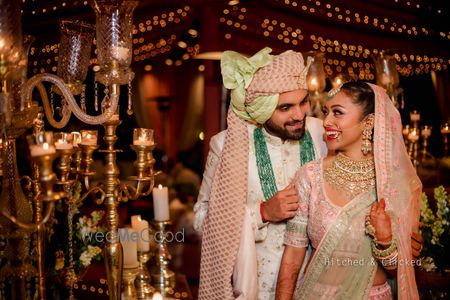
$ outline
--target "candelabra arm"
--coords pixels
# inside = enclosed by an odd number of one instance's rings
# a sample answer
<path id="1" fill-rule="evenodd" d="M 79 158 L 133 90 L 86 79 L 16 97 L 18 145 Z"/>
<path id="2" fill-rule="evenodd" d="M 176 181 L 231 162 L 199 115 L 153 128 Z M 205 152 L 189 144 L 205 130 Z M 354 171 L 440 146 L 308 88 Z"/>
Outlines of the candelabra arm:
<path id="1" fill-rule="evenodd" d="M 85 175 L 87 176 L 83 176 L 84 178 L 84 185 L 87 191 L 88 189 L 88 192 L 91 188 L 90 187 L 90 183 L 89 176 Z"/>
<path id="2" fill-rule="evenodd" d="M 137 184 L 135 188 L 134 186 L 127 184 L 121 184 L 120 190 L 125 194 L 125 195 L 126 196 L 121 198 L 125 201 L 127 201 L 128 198 L 129 199 L 135 200 L 139 198 L 142 194 L 143 186 L 143 184 L 141 180 L 137 180 Z"/>
<path id="3" fill-rule="evenodd" d="M 70 110 L 66 114 L 70 117 L 71 112 L 73 112 L 77 118 L 86 123 L 92 125 L 104 124 L 117 110 L 119 99 L 119 93 L 114 93 L 114 89 L 110 96 L 111 103 L 101 115 L 95 116 L 91 116 L 83 112 L 81 108 L 78 105 L 70 90 L 61 78 L 52 74 L 44 73 L 36 75 L 28 80 L 24 86 L 24 91 L 25 99 L 32 99 L 32 92 L 35 87 L 45 81 L 52 83 L 58 87 L 69 106 Z M 46 109 L 45 111 L 47 118 L 51 124 L 56 122 L 53 118 L 51 112 Z M 63 123 L 60 122 L 66 119 L 64 119 L 57 123 L 59 129 L 67 125 L 69 118 Z M 44 107 L 49 108 L 48 97 L 43 97 Z"/>
<path id="4" fill-rule="evenodd" d="M 146 196 L 150 195 L 150 194 L 152 191 L 154 187 L 154 177 L 162 173 L 161 171 L 155 171 L 157 172 L 153 172 L 149 175 L 151 179 L 150 182 L 150 184 L 147 191 L 143 193 L 142 192 L 142 196 Z"/>
<path id="5" fill-rule="evenodd" d="M 54 119 L 53 116 L 52 110 L 49 104 L 49 102 L 47 92 L 44 86 L 40 81 L 36 85 L 41 97 L 44 109 L 45 115 L 47 116 L 47 120 L 51 126 L 55 128 L 60 129 L 64 127 L 68 124 L 71 115 L 70 111 L 62 114 L 62 118 L 59 122 Z M 62 109 L 66 109 L 65 107 Z"/>
<path id="6" fill-rule="evenodd" d="M 3 210 L 0 211 L 1 216 L 2 215 L 9 220 L 19 227 L 30 231 L 34 231 L 43 226 L 49 219 L 53 211 L 54 207 L 54 202 L 49 202 L 49 203 L 46 207 L 44 218 L 38 223 L 26 223 L 19 220 L 15 217 L 11 215 L 7 212 Z"/>
<path id="7" fill-rule="evenodd" d="M 84 199 L 91 194 L 95 192 L 100 192 L 101 196 L 100 198 L 96 200 L 96 203 L 99 204 L 103 203 L 103 202 L 105 198 L 106 194 L 101 187 L 97 186 L 91 188 L 80 197 L 76 203 L 77 204 L 83 202 Z"/>

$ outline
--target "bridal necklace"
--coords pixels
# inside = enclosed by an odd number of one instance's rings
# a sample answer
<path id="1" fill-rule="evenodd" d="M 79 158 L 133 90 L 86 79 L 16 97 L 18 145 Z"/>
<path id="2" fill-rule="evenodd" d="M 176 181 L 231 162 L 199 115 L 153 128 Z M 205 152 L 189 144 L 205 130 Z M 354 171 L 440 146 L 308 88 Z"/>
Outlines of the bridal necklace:
<path id="1" fill-rule="evenodd" d="M 329 167 L 324 170 L 324 178 L 336 190 L 342 191 L 351 199 L 360 194 L 370 191 L 376 185 L 375 172 L 375 164 L 373 158 L 358 160 L 353 160 L 340 153 L 337 153 L 336 157 Z"/>

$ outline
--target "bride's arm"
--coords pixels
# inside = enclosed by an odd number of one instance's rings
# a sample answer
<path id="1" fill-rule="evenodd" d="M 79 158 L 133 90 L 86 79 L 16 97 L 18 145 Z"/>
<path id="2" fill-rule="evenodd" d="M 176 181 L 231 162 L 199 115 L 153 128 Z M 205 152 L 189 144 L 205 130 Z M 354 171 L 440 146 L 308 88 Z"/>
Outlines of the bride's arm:
<path id="1" fill-rule="evenodd" d="M 297 280 L 298 275 L 304 259 L 307 248 L 302 247 L 302 248 L 286 245 L 284 251 L 281 263 L 277 282 L 276 293 L 276 300 L 291 300 L 293 295 Z"/>

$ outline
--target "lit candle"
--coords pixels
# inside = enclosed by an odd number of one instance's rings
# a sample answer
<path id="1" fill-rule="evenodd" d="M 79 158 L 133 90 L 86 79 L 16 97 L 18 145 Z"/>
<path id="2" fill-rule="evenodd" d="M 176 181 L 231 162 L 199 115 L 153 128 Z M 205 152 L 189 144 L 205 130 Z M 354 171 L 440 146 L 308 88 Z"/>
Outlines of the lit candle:
<path id="1" fill-rule="evenodd" d="M 97 138 L 98 132 L 94 130 L 82 130 L 81 133 L 81 144 L 84 145 L 97 145 Z"/>
<path id="2" fill-rule="evenodd" d="M 152 129 L 144 128 L 135 128 L 133 132 L 133 145 L 144 145 L 149 146 L 154 144 L 153 137 L 153 131 Z"/>
<path id="3" fill-rule="evenodd" d="M 153 144 L 153 141 L 145 140 L 144 140 L 141 138 L 140 138 L 136 140 L 133 140 L 133 145 L 142 145 L 149 146 Z"/>
<path id="4" fill-rule="evenodd" d="M 54 146 L 49 144 L 50 143 L 41 143 L 43 144 L 39 144 L 31 145 L 29 147 L 31 156 L 34 157 L 55 153 L 56 151 Z"/>
<path id="5" fill-rule="evenodd" d="M 59 150 L 73 149 L 73 135 L 69 133 L 59 132 L 54 134 L 55 144 L 55 148 Z"/>
<path id="6" fill-rule="evenodd" d="M 419 140 L 419 136 L 417 131 L 415 128 L 409 133 L 408 138 L 411 142 L 415 142 Z"/>
<path id="7" fill-rule="evenodd" d="M 170 219 L 169 216 L 168 190 L 168 187 L 164 187 L 160 184 L 159 183 L 158 188 L 153 188 L 153 197 L 154 215 L 154 219 L 157 221 L 166 221 Z"/>
<path id="8" fill-rule="evenodd" d="M 420 120 L 420 113 L 418 111 L 414 110 L 415 111 L 410 112 L 410 118 L 411 122 L 416 122 Z"/>
<path id="9" fill-rule="evenodd" d="M 445 123 L 441 125 L 441 132 L 442 134 L 446 134 L 450 133 L 450 125 L 447 123 Z"/>
<path id="10" fill-rule="evenodd" d="M 128 59 L 129 57 L 129 55 L 130 49 L 125 47 L 119 46 L 115 46 L 117 47 L 112 47 L 111 52 L 111 54 L 114 59 L 121 60 L 123 61 Z"/>
<path id="11" fill-rule="evenodd" d="M 39 132 L 27 136 L 27 139 L 29 146 L 31 156 L 33 157 L 51 154 L 55 153 L 56 151 L 53 140 L 53 132 Z"/>
<path id="12" fill-rule="evenodd" d="M 148 252 L 150 248 L 149 229 L 149 225 L 147 221 L 142 219 L 140 215 L 133 215 L 131 218 L 131 224 L 133 229 L 137 230 L 137 231 L 139 235 L 137 242 L 137 251 L 144 252 Z"/>
<path id="13" fill-rule="evenodd" d="M 408 136 L 410 130 L 410 126 L 409 125 L 405 125 L 403 128 L 402 132 L 403 136 Z"/>
<path id="14" fill-rule="evenodd" d="M 426 125 L 422 127 L 421 136 L 426 137 L 427 137 L 431 136 L 431 132 L 432 128 L 431 126 Z"/>
<path id="15" fill-rule="evenodd" d="M 55 148 L 59 150 L 73 149 L 73 145 L 66 142 L 65 141 L 57 140 L 55 143 Z"/>
<path id="16" fill-rule="evenodd" d="M 155 292 L 152 297 L 152 300 L 163 300 L 163 299 L 162 295 L 158 292 Z"/>
<path id="17" fill-rule="evenodd" d="M 119 234 L 120 242 L 122 246 L 123 250 L 123 268 L 134 268 L 138 267 L 137 252 L 137 238 L 138 234 L 136 230 L 131 228 L 119 228 Z"/>

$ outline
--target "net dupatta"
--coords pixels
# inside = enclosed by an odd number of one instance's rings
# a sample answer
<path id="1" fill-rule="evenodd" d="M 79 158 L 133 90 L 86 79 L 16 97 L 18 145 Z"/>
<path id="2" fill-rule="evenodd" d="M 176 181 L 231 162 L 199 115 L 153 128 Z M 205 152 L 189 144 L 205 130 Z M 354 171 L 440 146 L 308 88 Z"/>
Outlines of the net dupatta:
<path id="1" fill-rule="evenodd" d="M 385 199 L 386 203 L 386 209 L 391 215 L 393 235 L 397 239 L 399 252 L 397 273 L 398 289 L 398 299 L 419 299 L 414 272 L 414 266 L 412 262 L 411 243 L 411 231 L 418 231 L 420 208 L 419 203 L 422 187 L 421 183 L 407 153 L 402 134 L 402 127 L 400 115 L 384 90 L 378 86 L 370 84 L 375 94 L 374 152 L 376 172 L 377 196 L 378 200 Z"/>

